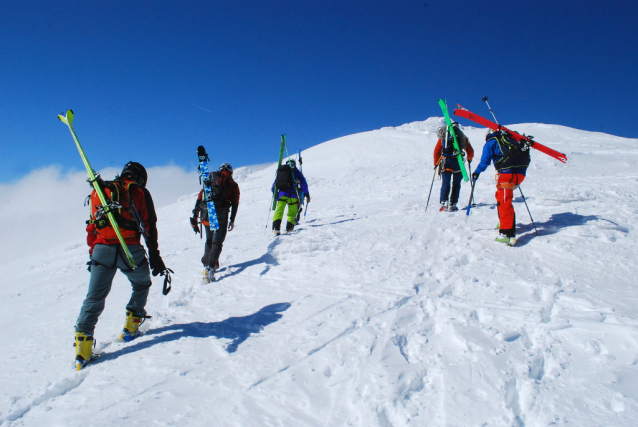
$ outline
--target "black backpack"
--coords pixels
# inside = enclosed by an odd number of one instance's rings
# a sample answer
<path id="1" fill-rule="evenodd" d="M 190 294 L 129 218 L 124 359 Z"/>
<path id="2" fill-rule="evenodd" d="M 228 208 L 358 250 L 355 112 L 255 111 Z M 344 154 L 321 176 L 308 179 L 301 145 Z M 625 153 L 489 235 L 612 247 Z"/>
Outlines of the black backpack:
<path id="1" fill-rule="evenodd" d="M 291 190 L 295 187 L 295 182 L 293 174 L 293 170 L 291 166 L 287 164 L 283 164 L 278 168 L 276 178 L 275 185 L 278 190 Z"/>
<path id="2" fill-rule="evenodd" d="M 531 162 L 530 150 L 529 145 L 515 139 L 508 135 L 499 135 L 496 139 L 503 154 L 502 158 L 496 161 L 495 165 L 498 170 L 523 167 L 524 168 L 528 167 Z"/>
<path id="3" fill-rule="evenodd" d="M 226 200 L 229 186 L 230 184 L 230 179 L 219 171 L 216 171 L 211 173 L 210 177 L 211 195 L 213 202 L 222 202 Z"/>

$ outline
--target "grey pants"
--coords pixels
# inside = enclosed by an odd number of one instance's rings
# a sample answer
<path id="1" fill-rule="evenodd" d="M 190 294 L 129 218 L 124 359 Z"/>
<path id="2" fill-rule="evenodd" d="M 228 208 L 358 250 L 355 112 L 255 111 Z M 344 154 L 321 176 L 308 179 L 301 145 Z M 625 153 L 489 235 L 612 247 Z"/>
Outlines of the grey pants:
<path id="1" fill-rule="evenodd" d="M 144 248 L 140 245 L 127 245 L 137 266 L 136 270 L 131 270 L 125 259 L 122 248 L 119 244 L 115 245 L 96 244 L 91 259 L 91 274 L 88 291 L 80 312 L 75 328 L 76 332 L 83 332 L 89 334 L 93 334 L 97 321 L 105 306 L 105 300 L 111 289 L 113 279 L 118 268 L 125 274 L 131 283 L 133 291 L 126 309 L 137 315 L 146 315 L 144 308 L 146 304 L 151 282 L 149 266 Z"/>

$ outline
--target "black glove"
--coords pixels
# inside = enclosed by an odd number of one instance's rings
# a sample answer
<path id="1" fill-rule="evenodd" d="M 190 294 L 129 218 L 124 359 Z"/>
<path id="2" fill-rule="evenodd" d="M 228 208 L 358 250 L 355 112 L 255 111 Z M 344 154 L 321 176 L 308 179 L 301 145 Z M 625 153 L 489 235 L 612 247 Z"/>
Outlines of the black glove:
<path id="1" fill-rule="evenodd" d="M 191 217 L 190 219 L 190 223 L 195 233 L 199 233 L 199 226 L 196 217 Z"/>
<path id="2" fill-rule="evenodd" d="M 478 180 L 480 173 L 474 172 L 472 175 L 472 180 L 474 181 Z"/>
<path id="3" fill-rule="evenodd" d="M 152 271 L 152 275 L 155 276 L 159 275 L 165 271 L 166 267 L 160 255 L 159 250 L 149 251 L 149 259 L 150 267 Z"/>

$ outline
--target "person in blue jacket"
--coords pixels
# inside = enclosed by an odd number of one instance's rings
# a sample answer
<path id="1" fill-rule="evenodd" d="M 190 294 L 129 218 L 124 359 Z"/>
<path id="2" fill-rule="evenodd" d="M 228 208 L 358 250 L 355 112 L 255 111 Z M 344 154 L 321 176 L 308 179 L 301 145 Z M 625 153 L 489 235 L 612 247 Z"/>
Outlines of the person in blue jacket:
<path id="1" fill-rule="evenodd" d="M 290 159 L 279 167 L 275 181 L 272 186 L 271 191 L 277 191 L 277 203 L 275 213 L 273 217 L 273 223 L 272 227 L 274 235 L 279 235 L 282 221 L 283 220 L 285 207 L 288 206 L 286 227 L 285 232 L 289 233 L 294 230 L 295 220 L 300 202 L 305 197 L 307 202 L 311 202 L 307 183 L 305 178 L 301 172 L 297 169 L 295 159 Z"/>
<path id="2" fill-rule="evenodd" d="M 531 161 L 529 146 L 517 141 L 507 133 L 490 129 L 486 136 L 486 144 L 484 145 L 480 162 L 472 175 L 474 183 L 492 162 L 497 172 L 495 177 L 497 190 L 495 194 L 499 219 L 499 235 L 495 240 L 512 246 L 516 244 L 516 233 L 515 226 L 516 222 L 515 213 L 512 203 L 514 190 L 518 188 L 525 178 L 527 169 Z"/>

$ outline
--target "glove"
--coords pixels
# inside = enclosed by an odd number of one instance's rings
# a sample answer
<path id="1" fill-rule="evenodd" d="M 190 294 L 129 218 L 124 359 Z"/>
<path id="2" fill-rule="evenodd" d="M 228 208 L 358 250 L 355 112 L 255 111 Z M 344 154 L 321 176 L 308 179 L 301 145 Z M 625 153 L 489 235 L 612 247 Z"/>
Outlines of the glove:
<path id="1" fill-rule="evenodd" d="M 309 195 L 310 194 L 306 194 L 305 196 L 308 203 L 312 200 L 311 199 Z"/>
<path id="2" fill-rule="evenodd" d="M 472 175 L 472 180 L 474 181 L 478 180 L 480 173 L 474 172 Z"/>
<path id="3" fill-rule="evenodd" d="M 159 250 L 149 251 L 149 259 L 150 267 L 152 271 L 152 275 L 155 276 L 159 275 L 165 271 L 166 267 L 160 255 Z"/>
<path id="4" fill-rule="evenodd" d="M 234 228 L 234 221 L 231 221 L 228 226 L 228 231 L 232 231 Z"/>
<path id="5" fill-rule="evenodd" d="M 195 233 L 199 233 L 199 228 L 198 224 L 197 219 L 196 217 L 191 217 L 190 219 L 190 223 Z"/>

